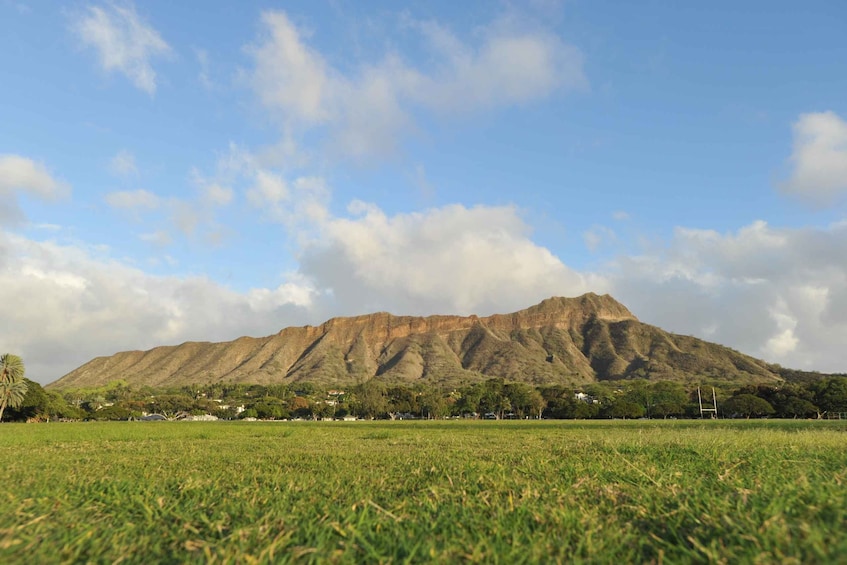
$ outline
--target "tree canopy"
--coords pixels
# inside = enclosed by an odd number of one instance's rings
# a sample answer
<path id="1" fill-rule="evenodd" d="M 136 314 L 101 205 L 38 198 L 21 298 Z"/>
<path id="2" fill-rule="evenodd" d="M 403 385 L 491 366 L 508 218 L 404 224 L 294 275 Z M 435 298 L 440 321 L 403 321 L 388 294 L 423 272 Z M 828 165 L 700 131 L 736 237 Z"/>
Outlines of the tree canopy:
<path id="1" fill-rule="evenodd" d="M 23 361 L 19 356 L 7 353 L 0 356 L 0 421 L 2 421 L 3 413 L 7 407 L 17 407 L 22 403 L 26 395 L 28 387 L 24 379 L 25 370 Z"/>

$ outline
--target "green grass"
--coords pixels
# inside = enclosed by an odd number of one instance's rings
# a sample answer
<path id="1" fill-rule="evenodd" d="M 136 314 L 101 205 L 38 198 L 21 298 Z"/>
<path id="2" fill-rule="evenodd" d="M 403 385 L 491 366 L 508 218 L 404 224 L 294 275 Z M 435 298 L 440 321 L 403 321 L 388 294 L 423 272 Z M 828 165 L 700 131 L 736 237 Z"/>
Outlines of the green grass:
<path id="1" fill-rule="evenodd" d="M 765 421 L 726 422 L 472 422 L 110 423 L 0 425 L 0 563 L 107 563 L 454 562 L 521 563 L 525 562 L 830 563 L 847 561 L 847 422 Z"/>

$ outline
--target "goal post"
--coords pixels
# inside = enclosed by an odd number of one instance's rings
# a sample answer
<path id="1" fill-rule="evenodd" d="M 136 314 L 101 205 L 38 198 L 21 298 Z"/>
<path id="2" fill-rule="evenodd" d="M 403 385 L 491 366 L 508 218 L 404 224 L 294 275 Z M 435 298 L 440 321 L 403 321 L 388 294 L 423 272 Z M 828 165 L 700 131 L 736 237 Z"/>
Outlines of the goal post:
<path id="1" fill-rule="evenodd" d="M 716 395 L 714 387 L 712 387 L 712 397 L 713 403 L 712 407 L 704 407 L 700 388 L 699 385 L 697 390 L 698 394 L 698 401 L 701 419 L 707 417 L 704 415 L 708 414 L 711 419 L 718 419 L 718 413 L 716 401 Z"/>

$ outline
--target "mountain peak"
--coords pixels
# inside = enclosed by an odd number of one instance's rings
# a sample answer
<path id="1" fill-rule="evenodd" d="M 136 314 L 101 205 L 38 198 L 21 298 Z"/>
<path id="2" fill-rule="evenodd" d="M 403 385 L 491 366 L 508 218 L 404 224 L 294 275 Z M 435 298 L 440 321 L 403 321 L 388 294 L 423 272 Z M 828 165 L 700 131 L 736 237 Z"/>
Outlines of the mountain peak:
<path id="1" fill-rule="evenodd" d="M 576 312 L 586 315 L 593 315 L 605 319 L 635 319 L 634 315 L 622 304 L 608 294 L 600 295 L 590 292 L 574 298 L 556 296 L 542 300 L 539 304 L 524 311 L 563 312 Z"/>

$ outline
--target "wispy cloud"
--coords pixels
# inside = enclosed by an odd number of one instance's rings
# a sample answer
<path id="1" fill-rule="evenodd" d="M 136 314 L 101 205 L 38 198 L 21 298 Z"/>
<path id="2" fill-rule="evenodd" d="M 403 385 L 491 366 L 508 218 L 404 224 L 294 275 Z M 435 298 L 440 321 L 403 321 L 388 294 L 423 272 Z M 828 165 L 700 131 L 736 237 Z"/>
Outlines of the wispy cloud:
<path id="1" fill-rule="evenodd" d="M 133 210 L 153 210 L 158 208 L 161 203 L 161 199 L 156 195 L 146 190 L 140 189 L 129 191 L 118 191 L 110 193 L 105 196 L 105 200 L 108 205 L 114 208 Z"/>
<path id="2" fill-rule="evenodd" d="M 617 242 L 617 235 L 615 231 L 605 226 L 599 225 L 595 225 L 583 233 L 583 239 L 587 248 L 593 253 L 606 244 L 611 244 Z"/>
<path id="3" fill-rule="evenodd" d="M 262 14 L 263 34 L 248 50 L 255 67 L 247 74 L 249 82 L 261 101 L 281 122 L 285 131 L 324 128 L 332 148 L 349 157 L 360 158 L 389 154 L 398 149 L 398 135 L 417 129 L 416 112 L 422 110 L 445 114 L 477 112 L 531 102 L 548 96 L 557 89 L 572 90 L 587 87 L 580 51 L 544 30 L 526 30 L 506 18 L 487 27 L 479 44 L 466 43 L 437 22 L 413 22 L 404 28 L 414 34 L 432 54 L 433 63 L 425 67 L 412 66 L 399 53 L 388 51 L 380 60 L 363 63 L 350 72 L 335 67 L 309 43 L 309 38 L 283 11 L 269 11 Z"/>
<path id="4" fill-rule="evenodd" d="M 44 199 L 52 199 L 68 195 L 69 187 L 66 183 L 57 180 L 52 176 L 44 165 L 28 158 L 13 154 L 0 154 L 0 194 L 6 197 L 10 197 L 12 193 L 18 191 L 28 193 Z"/>
<path id="5" fill-rule="evenodd" d="M 126 150 L 121 150 L 110 160 L 109 168 L 112 173 L 119 176 L 131 176 L 139 174 L 136 164 L 134 155 L 130 152 Z"/>
<path id="6" fill-rule="evenodd" d="M 513 20 L 505 18 L 493 23 L 485 30 L 482 41 L 478 46 L 465 43 L 447 28 L 434 21 L 423 22 L 416 25 L 438 62 L 434 70 L 421 76 L 421 80 L 412 94 L 419 104 L 445 112 L 476 111 L 531 102 L 548 96 L 557 89 L 576 90 L 587 87 L 588 83 L 583 71 L 583 59 L 580 51 L 552 34 L 540 29 L 524 30 Z"/>
<path id="7" fill-rule="evenodd" d="M 209 183 L 211 184 L 206 184 L 201 187 L 201 201 L 211 206 L 218 207 L 226 206 L 232 202 L 234 194 L 232 189 L 216 183 Z"/>
<path id="8" fill-rule="evenodd" d="M 139 15 L 131 2 L 116 2 L 107 3 L 100 6 L 89 5 L 83 12 L 72 19 L 71 28 L 85 46 L 93 48 L 97 53 L 101 67 L 108 72 L 117 71 L 125 75 L 138 88 L 152 95 L 157 90 L 157 77 L 150 60 L 171 53 L 171 48 L 158 32 Z"/>
<path id="9" fill-rule="evenodd" d="M 172 238 L 169 233 L 163 230 L 142 234 L 139 236 L 141 240 L 158 247 L 166 247 L 172 243 Z"/>
<path id="10" fill-rule="evenodd" d="M 200 68 L 198 75 L 198 80 L 202 86 L 208 90 L 214 89 L 214 84 L 210 77 L 210 61 L 208 52 L 205 49 L 195 48 L 194 53 Z"/>

